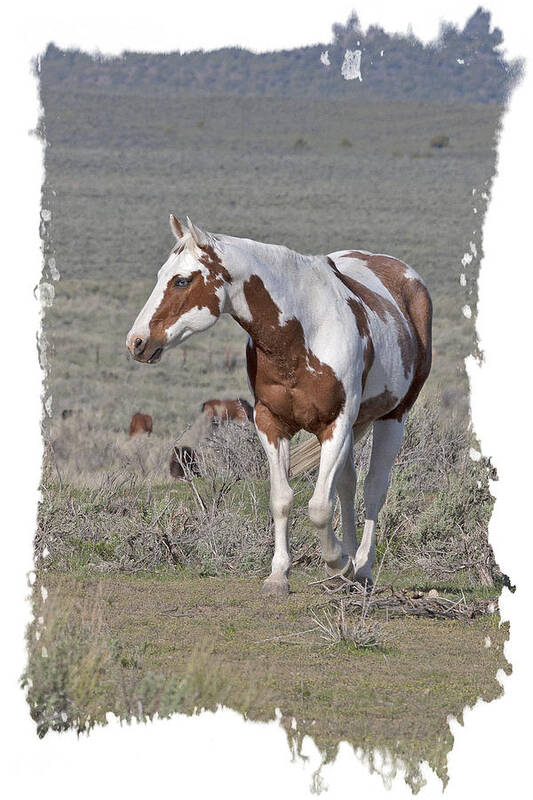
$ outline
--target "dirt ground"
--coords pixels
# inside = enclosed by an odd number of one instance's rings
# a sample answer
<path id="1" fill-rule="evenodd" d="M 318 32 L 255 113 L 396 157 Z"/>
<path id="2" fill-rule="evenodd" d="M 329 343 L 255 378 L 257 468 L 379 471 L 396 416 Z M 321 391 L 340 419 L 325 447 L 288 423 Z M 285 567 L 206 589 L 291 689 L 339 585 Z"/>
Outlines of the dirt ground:
<path id="1" fill-rule="evenodd" d="M 30 670 L 45 694 L 53 682 L 57 696 L 68 696 L 69 704 L 63 720 L 80 706 L 97 722 L 103 722 L 107 710 L 125 717 L 185 712 L 225 705 L 253 719 L 271 720 L 279 707 L 290 738 L 298 742 L 309 733 L 328 760 L 334 756 L 339 742 L 345 740 L 369 753 L 376 747 L 390 751 L 409 766 L 409 779 L 416 788 L 420 760 L 425 760 L 445 779 L 447 754 L 453 744 L 447 720 L 450 714 L 460 719 L 465 706 L 500 696 L 501 688 L 495 677 L 498 669 L 510 670 L 502 653 L 508 627 L 499 625 L 498 613 L 467 621 L 382 617 L 384 642 L 376 647 L 360 649 L 348 643 L 328 644 L 317 634 L 310 611 L 320 612 L 330 599 L 313 581 L 317 577 L 295 569 L 288 601 L 280 603 L 261 596 L 259 576 L 200 577 L 190 572 L 103 576 L 48 573 L 42 578 L 48 597 L 35 590 L 36 618 L 30 637 L 34 653 Z M 457 593 L 457 586 L 436 585 L 442 595 Z M 465 597 L 481 591 L 464 589 Z M 415 585 L 404 576 L 403 586 Z"/>

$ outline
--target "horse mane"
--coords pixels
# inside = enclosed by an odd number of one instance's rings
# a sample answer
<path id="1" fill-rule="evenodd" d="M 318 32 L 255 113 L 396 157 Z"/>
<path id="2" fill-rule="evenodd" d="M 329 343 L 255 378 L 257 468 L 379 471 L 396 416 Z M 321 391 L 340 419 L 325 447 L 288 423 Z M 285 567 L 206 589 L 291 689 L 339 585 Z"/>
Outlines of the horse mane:
<path id="1" fill-rule="evenodd" d="M 270 262 L 282 262 L 285 266 L 288 262 L 298 265 L 308 265 L 311 260 L 316 260 L 317 255 L 303 254 L 293 250 L 283 245 L 261 242 L 250 239 L 231 236 L 224 234 L 215 234 L 212 236 L 223 244 L 227 243 L 243 250 L 252 250 L 264 260 Z"/>

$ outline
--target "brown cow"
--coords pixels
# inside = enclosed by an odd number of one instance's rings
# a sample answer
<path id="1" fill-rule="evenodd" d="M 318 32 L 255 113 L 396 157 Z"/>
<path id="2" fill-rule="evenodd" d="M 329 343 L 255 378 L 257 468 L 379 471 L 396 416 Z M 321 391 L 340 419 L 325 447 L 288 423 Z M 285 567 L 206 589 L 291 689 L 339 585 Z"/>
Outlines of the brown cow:
<path id="1" fill-rule="evenodd" d="M 152 417 L 146 414 L 136 413 L 131 418 L 129 429 L 129 436 L 131 437 L 143 433 L 147 433 L 149 436 L 152 432 Z"/>
<path id="2" fill-rule="evenodd" d="M 199 474 L 196 453 L 190 446 L 174 446 L 171 456 L 169 468 L 171 476 L 178 479 L 186 477 L 186 473 L 197 475 Z"/>
<path id="3" fill-rule="evenodd" d="M 235 400 L 227 399 L 226 400 L 212 399 L 203 403 L 201 411 L 211 420 L 212 424 L 217 424 L 223 421 L 253 422 L 253 409 L 247 401 L 241 398 Z"/>

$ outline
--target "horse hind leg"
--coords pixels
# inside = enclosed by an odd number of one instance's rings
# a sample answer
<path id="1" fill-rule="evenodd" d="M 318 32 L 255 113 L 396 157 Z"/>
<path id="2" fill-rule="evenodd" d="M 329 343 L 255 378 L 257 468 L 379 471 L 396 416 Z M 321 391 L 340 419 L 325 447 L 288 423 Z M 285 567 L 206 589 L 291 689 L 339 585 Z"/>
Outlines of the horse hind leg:
<path id="1" fill-rule="evenodd" d="M 342 544 L 342 548 L 344 553 L 351 558 L 354 558 L 357 550 L 357 541 L 355 511 L 355 499 L 357 480 L 357 476 L 353 458 L 352 446 L 350 446 L 346 459 L 343 466 L 339 472 L 336 488 L 340 503 L 343 535 Z"/>
<path id="2" fill-rule="evenodd" d="M 361 582 L 372 584 L 372 569 L 376 560 L 375 544 L 376 540 L 376 525 L 379 512 L 385 500 L 389 484 L 391 469 L 401 446 L 404 426 L 404 418 L 399 421 L 395 419 L 379 420 L 374 423 L 372 449 L 369 470 L 364 483 L 365 523 L 360 545 L 357 550 L 355 561 L 355 579 Z"/>
<path id="3" fill-rule="evenodd" d="M 352 441 L 344 465 L 339 472 L 337 483 L 337 494 L 340 500 L 343 538 L 342 542 L 343 552 L 351 558 L 355 558 L 357 547 L 356 517 L 355 510 L 355 499 L 357 483 L 357 475 L 353 455 L 353 444 L 359 442 L 369 430 L 371 423 L 353 426 L 352 433 Z"/>

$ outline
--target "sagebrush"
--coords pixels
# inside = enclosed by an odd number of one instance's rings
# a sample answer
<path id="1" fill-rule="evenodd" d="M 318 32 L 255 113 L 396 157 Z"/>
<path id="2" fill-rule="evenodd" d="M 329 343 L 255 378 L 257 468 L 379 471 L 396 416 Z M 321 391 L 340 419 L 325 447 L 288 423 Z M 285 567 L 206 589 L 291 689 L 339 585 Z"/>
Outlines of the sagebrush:
<path id="1" fill-rule="evenodd" d="M 189 474 L 186 480 L 174 481 L 168 473 L 168 457 L 174 442 L 153 437 L 106 441 L 107 434 L 101 430 L 93 439 L 104 443 L 99 457 L 114 464 L 112 471 L 98 470 L 97 486 L 83 486 L 65 479 L 72 474 L 72 463 L 63 463 L 66 445 L 77 441 L 68 425 L 50 443 L 45 460 L 36 547 L 40 566 L 64 569 L 86 567 L 104 570 L 141 570 L 168 567 L 189 567 L 209 576 L 229 572 L 264 572 L 272 555 L 272 541 L 267 463 L 252 426 L 228 423 L 215 429 L 198 453 L 200 476 Z M 486 458 L 475 461 L 470 457 L 472 434 L 461 418 L 442 421 L 436 397 L 419 402 L 408 418 L 404 442 L 396 463 L 387 498 L 379 520 L 378 554 L 394 569 L 420 567 L 429 577 L 464 572 L 474 581 L 490 585 L 499 575 L 488 540 L 488 525 L 493 503 L 488 481 L 495 475 Z M 317 538 L 307 518 L 307 507 L 317 474 L 315 469 L 293 480 L 295 499 L 291 520 L 291 545 L 294 562 L 306 567 L 321 564 Z M 371 435 L 354 449 L 359 476 L 357 498 L 358 527 L 364 524 L 363 484 L 371 445 Z M 340 514 L 336 506 L 333 526 L 340 528 Z M 83 428 L 78 421 L 76 431 L 83 437 Z"/>

